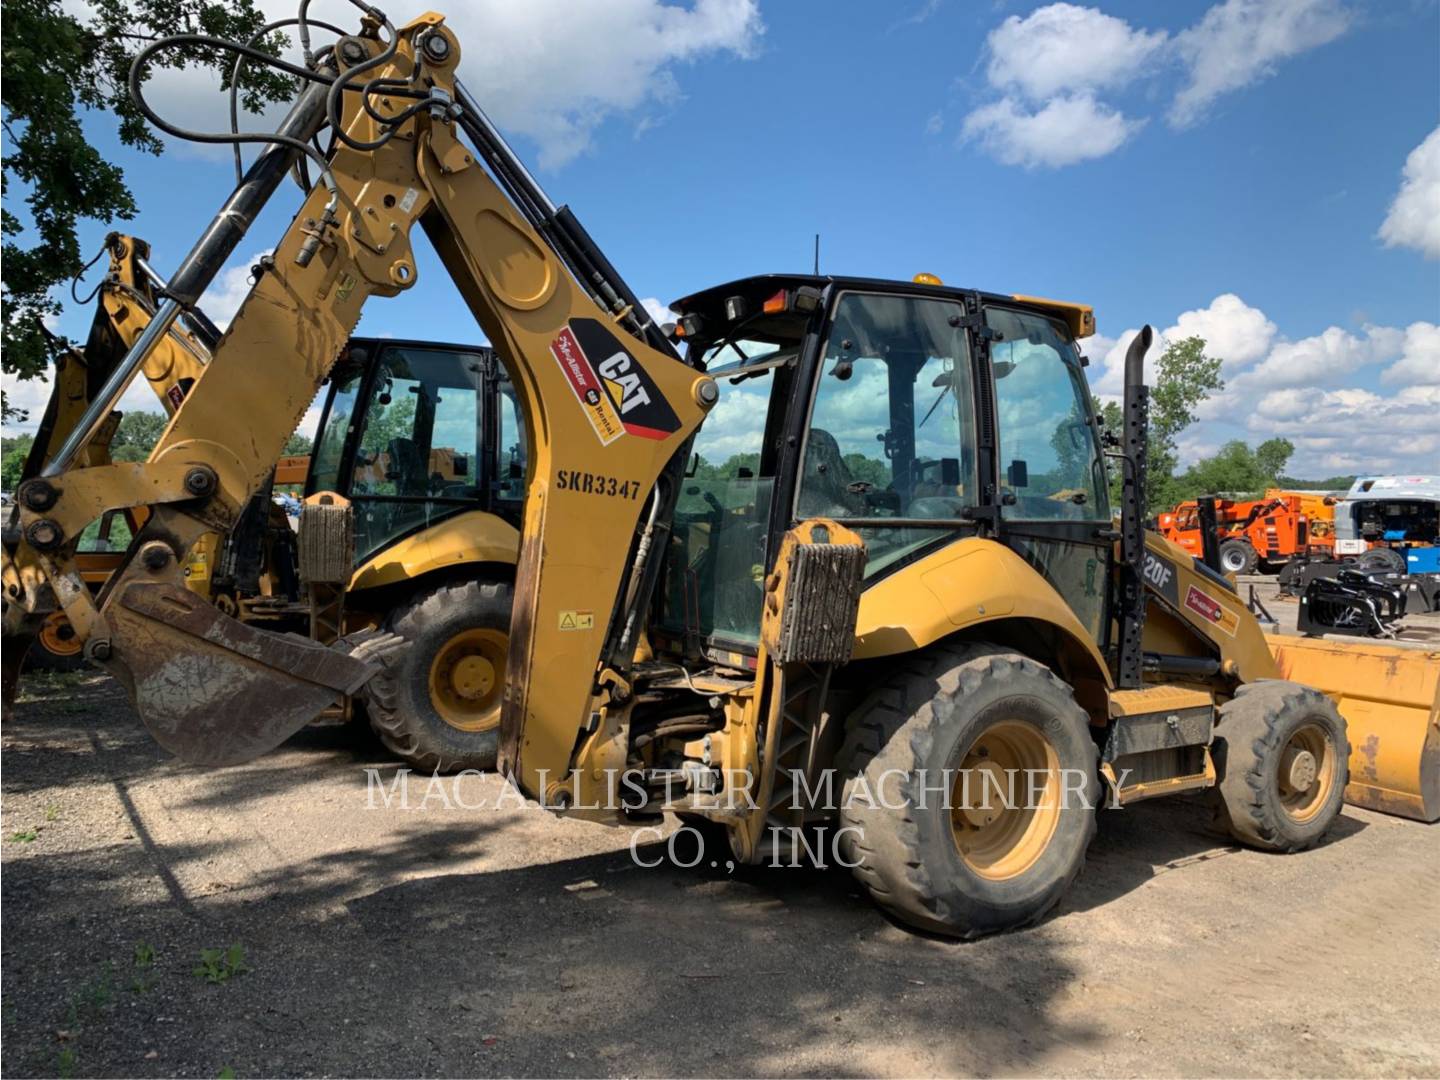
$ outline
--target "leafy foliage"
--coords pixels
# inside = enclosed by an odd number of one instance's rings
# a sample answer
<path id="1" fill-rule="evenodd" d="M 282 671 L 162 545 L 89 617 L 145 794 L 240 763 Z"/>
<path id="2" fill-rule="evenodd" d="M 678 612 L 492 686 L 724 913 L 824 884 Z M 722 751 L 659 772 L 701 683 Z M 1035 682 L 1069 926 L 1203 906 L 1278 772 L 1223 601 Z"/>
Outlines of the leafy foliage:
<path id="1" fill-rule="evenodd" d="M 111 444 L 111 460 L 123 462 L 145 461 L 161 436 L 168 422 L 167 418 L 161 414 L 142 411 L 134 411 L 124 414 Z"/>
<path id="2" fill-rule="evenodd" d="M 1147 515 L 1172 506 L 1178 500 L 1175 473 L 1177 465 L 1176 440 L 1181 432 L 1196 420 L 1196 409 L 1212 393 L 1223 389 L 1224 383 L 1220 376 L 1221 358 L 1207 356 L 1205 339 L 1193 336 L 1168 345 L 1157 362 L 1155 379 L 1150 398 L 1149 482 Z"/>
<path id="3" fill-rule="evenodd" d="M 1181 432 L 1196 420 L 1196 408 L 1213 393 L 1224 388 L 1220 376 L 1221 358 L 1207 356 L 1204 338 L 1190 337 L 1168 345 L 1157 362 L 1150 393 L 1148 463 L 1147 517 L 1169 508 L 1185 496 L 1178 496 L 1176 440 Z M 1102 427 L 1119 439 L 1123 434 L 1123 409 L 1115 402 L 1102 403 L 1095 398 L 1094 403 Z M 1120 506 L 1121 467 L 1115 459 L 1107 459 L 1111 506 Z"/>
<path id="4" fill-rule="evenodd" d="M 1240 496 L 1258 496 L 1268 488 L 1278 486 L 1279 475 L 1294 450 L 1294 445 L 1284 438 L 1271 438 L 1252 450 L 1244 441 L 1237 440 L 1226 443 L 1216 455 L 1198 461 L 1173 481 L 1176 502 L 1209 494 L 1228 494 Z"/>
<path id="5" fill-rule="evenodd" d="M 69 14 L 60 0 L 6 0 L 0 12 L 0 58 L 5 75 L 0 91 L 8 153 L 3 158 L 5 206 L 0 224 L 4 263 L 3 371 L 21 378 L 36 378 L 66 343 L 46 332 L 44 322 L 62 310 L 51 290 L 77 275 L 83 264 L 76 223 L 83 218 L 107 223 L 133 218 L 138 207 L 119 167 L 103 158 L 87 138 L 82 124 L 90 111 L 114 116 L 122 144 L 157 154 L 163 145 L 130 100 L 125 82 L 135 54 L 152 41 L 176 32 L 248 39 L 266 20 L 256 0 L 92 0 L 88 20 Z M 251 63 L 243 74 L 241 99 L 251 110 L 294 95 L 294 82 L 270 69 Z M 214 49 L 188 48 L 161 51 L 151 69 L 199 63 L 218 71 L 225 84 L 233 55 Z M 14 212 L 12 184 L 24 190 L 25 218 Z M 273 53 L 285 45 L 284 37 L 274 34 L 261 45 Z M 23 419 L 23 413 L 0 403 L 5 419 Z"/>
<path id="6" fill-rule="evenodd" d="M 0 490 L 7 492 L 14 492 L 20 481 L 26 458 L 33 443 L 33 437 L 27 434 L 12 438 L 7 437 L 0 441 Z"/>
<path id="7" fill-rule="evenodd" d="M 282 451 L 282 455 L 308 455 L 312 453 L 313 447 L 313 440 L 309 437 L 298 432 L 292 434 L 287 441 Z"/>

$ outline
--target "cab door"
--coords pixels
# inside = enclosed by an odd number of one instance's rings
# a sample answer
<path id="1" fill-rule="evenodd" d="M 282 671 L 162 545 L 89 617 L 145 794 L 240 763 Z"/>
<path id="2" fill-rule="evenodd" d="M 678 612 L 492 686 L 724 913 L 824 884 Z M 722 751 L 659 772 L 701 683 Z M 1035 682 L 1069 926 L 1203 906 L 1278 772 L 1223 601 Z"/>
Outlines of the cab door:
<path id="1" fill-rule="evenodd" d="M 992 335 L 988 348 L 994 391 L 998 447 L 997 461 L 1001 539 L 1031 564 L 1059 592 L 1102 649 L 1107 644 L 1110 567 L 1114 537 L 1098 428 L 1077 348 L 1064 325 L 1036 312 L 992 306 L 985 309 L 985 322 Z"/>
<path id="2" fill-rule="evenodd" d="M 489 433 L 494 425 L 492 354 L 485 349 L 427 343 L 358 339 L 351 341 L 347 357 L 336 364 L 306 487 L 307 494 L 329 489 L 348 497 L 355 509 L 357 564 L 411 534 L 466 510 L 492 510 L 496 502 L 487 467 L 495 452 Z"/>

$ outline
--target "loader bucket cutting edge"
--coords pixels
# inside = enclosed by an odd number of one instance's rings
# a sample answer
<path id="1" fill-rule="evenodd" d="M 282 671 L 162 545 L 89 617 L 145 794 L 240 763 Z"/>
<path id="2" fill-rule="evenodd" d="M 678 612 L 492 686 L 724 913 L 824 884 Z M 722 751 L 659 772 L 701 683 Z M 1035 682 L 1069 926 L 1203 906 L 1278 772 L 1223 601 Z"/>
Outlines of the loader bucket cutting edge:
<path id="1" fill-rule="evenodd" d="M 355 692 L 380 670 L 379 665 L 300 637 L 257 630 L 227 616 L 190 591 L 170 585 L 132 584 L 108 608 L 113 656 L 107 665 L 130 689 L 133 702 L 150 734 L 167 750 L 188 763 L 211 767 L 238 764 L 259 756 L 286 740 L 342 695 Z"/>
<path id="2" fill-rule="evenodd" d="M 1347 723 L 1350 747 L 1348 783 L 1343 797 L 1353 805 L 1424 822 L 1440 821 L 1440 651 L 1322 640 L 1279 635 L 1265 635 L 1283 677 L 1316 688 L 1333 699 Z"/>

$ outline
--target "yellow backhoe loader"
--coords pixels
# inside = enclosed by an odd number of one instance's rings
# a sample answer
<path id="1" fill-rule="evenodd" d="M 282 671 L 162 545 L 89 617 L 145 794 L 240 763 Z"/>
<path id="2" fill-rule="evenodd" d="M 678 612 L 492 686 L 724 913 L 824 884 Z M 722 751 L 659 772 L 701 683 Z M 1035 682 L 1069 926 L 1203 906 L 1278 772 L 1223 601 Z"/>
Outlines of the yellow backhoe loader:
<path id="1" fill-rule="evenodd" d="M 1339 811 L 1349 752 L 1345 722 L 1328 696 L 1280 676 L 1259 625 L 1228 580 L 1142 528 L 1147 398 L 1141 375 L 1148 328 L 1127 354 L 1121 527 L 1111 525 L 1099 436 L 1077 342 L 1095 329 L 1088 306 L 915 282 L 779 274 L 746 278 L 678 300 L 673 331 L 656 325 L 569 210 L 550 202 L 455 75 L 461 49 L 441 16 L 429 13 L 400 29 L 365 4 L 362 29 L 292 65 L 220 40 L 184 34 L 147 47 L 130 75 L 138 108 L 166 132 L 192 138 L 151 111 L 140 88 L 154 52 L 187 44 L 227 49 L 288 72 L 308 85 L 248 172 L 168 286 L 155 317 L 43 472 L 23 486 L 6 539 L 6 625 L 20 631 L 59 601 L 93 660 L 122 680 L 153 737 L 188 761 L 220 766 L 265 753 L 342 694 L 379 694 L 408 647 L 402 636 L 366 629 L 327 646 L 240 623 L 183 589 L 184 556 L 199 535 L 232 526 L 344 345 L 367 301 L 418 287 L 411 231 L 420 224 L 510 374 L 531 441 L 500 730 L 499 766 L 525 794 L 558 813 L 620 825 L 676 811 L 744 862 L 797 858 L 824 836 L 882 906 L 912 925 L 963 938 L 1028 924 L 1054 906 L 1083 863 L 1099 805 L 1207 789 L 1235 837 L 1262 850 L 1295 851 L 1318 841 Z M 319 178 L 147 463 L 84 466 L 80 455 L 152 345 L 203 290 L 301 154 Z M 144 505 L 151 513 L 98 600 L 77 583 L 72 538 L 107 507 Z M 354 525 L 350 507 L 313 496 L 300 562 L 334 560 Z"/>
<path id="2" fill-rule="evenodd" d="M 352 337 L 329 379 L 313 456 L 280 458 L 229 532 L 204 534 L 188 551 L 182 573 L 184 586 L 244 623 L 330 642 L 342 633 L 384 624 L 417 645 L 367 710 L 373 728 L 390 749 L 420 768 L 494 768 L 524 470 L 524 434 L 513 391 L 489 348 Z M 109 268 L 97 288 L 97 308 L 85 348 L 64 352 L 56 364 L 54 388 L 23 475 L 40 476 L 54 448 L 75 428 L 88 402 L 150 323 L 165 283 L 150 265 L 150 247 L 137 238 L 112 233 L 104 242 Z M 269 496 L 273 484 L 350 502 L 354 513 L 353 561 L 343 581 L 301 579 L 297 532 Z M 197 307 L 159 340 L 141 369 L 168 415 L 173 415 L 203 373 L 220 333 Z M 76 540 L 76 567 L 96 591 L 123 562 L 123 549 L 149 512 L 143 507 L 109 510 Z M 67 669 L 84 663 L 82 643 L 61 609 L 46 616 L 29 650 L 27 666 Z M 85 449 L 89 464 L 104 464 L 120 414 L 114 413 Z M 334 723 L 350 717 L 349 698 L 320 719 Z"/>

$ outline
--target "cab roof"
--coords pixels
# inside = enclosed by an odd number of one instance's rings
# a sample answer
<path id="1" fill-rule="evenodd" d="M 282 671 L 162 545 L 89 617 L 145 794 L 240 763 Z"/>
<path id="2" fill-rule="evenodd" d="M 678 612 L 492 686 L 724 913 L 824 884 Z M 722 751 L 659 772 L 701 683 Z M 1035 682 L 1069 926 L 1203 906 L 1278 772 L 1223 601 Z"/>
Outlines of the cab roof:
<path id="1" fill-rule="evenodd" d="M 674 301 L 669 308 L 680 315 L 697 314 L 708 321 L 725 323 L 724 304 L 726 299 L 738 295 L 755 304 L 779 291 L 808 287 L 822 289 L 833 287 L 845 289 L 917 292 L 923 294 L 932 292 L 938 297 L 959 300 L 975 291 L 942 285 L 921 284 L 911 281 L 842 276 L 791 274 L 766 274 L 743 278 L 709 288 Z M 1020 305 L 1063 321 L 1077 340 L 1095 333 L 1094 309 L 1089 305 L 1048 299 L 1021 294 L 1011 295 L 977 291 L 983 301 Z"/>

